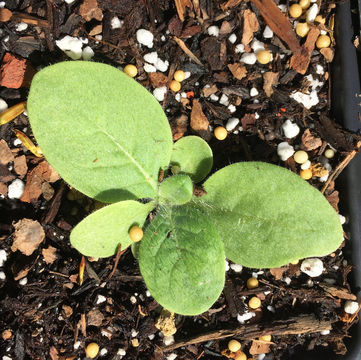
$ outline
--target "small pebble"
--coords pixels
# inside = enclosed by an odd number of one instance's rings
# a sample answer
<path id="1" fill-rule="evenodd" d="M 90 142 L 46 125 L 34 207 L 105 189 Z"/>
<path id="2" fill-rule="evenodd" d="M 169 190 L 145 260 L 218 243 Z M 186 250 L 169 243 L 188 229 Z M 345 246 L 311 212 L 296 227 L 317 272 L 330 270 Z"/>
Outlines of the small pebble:
<path id="1" fill-rule="evenodd" d="M 306 16 L 306 20 L 308 23 L 312 23 L 314 22 L 319 10 L 318 6 L 317 4 L 313 4 L 307 12 Z"/>
<path id="2" fill-rule="evenodd" d="M 309 25 L 306 23 L 298 23 L 295 30 L 297 35 L 301 37 L 305 37 L 308 33 L 310 29 Z"/>
<path id="3" fill-rule="evenodd" d="M 24 23 L 25 22 L 21 22 L 17 24 L 16 23 L 15 29 L 20 32 L 26 30 L 28 28 L 28 24 Z"/>
<path id="4" fill-rule="evenodd" d="M 308 160 L 308 156 L 307 152 L 303 151 L 304 150 L 300 150 L 294 153 L 296 154 L 293 155 L 295 162 L 299 164 L 303 164 Z"/>
<path id="5" fill-rule="evenodd" d="M 117 355 L 124 356 L 126 355 L 126 351 L 124 349 L 120 348 L 119 350 L 118 348 Z"/>
<path id="6" fill-rule="evenodd" d="M 98 344 L 93 342 L 93 343 L 88 344 L 85 350 L 86 354 L 86 357 L 93 359 L 94 358 L 98 355 L 99 351 L 99 346 Z"/>
<path id="7" fill-rule="evenodd" d="M 181 86 L 180 82 L 176 80 L 172 80 L 170 83 L 170 86 L 169 86 L 172 91 L 176 92 L 180 91 L 181 87 Z"/>
<path id="8" fill-rule="evenodd" d="M 244 53 L 245 49 L 245 46 L 242 44 L 237 44 L 235 47 L 235 53 Z"/>
<path id="9" fill-rule="evenodd" d="M 219 102 L 221 105 L 228 106 L 229 104 L 228 96 L 224 94 L 223 93 L 219 101 Z"/>
<path id="10" fill-rule="evenodd" d="M 294 4 L 289 7 L 289 13 L 291 17 L 296 18 L 297 18 L 302 15 L 303 10 L 301 6 L 298 4 Z"/>
<path id="11" fill-rule="evenodd" d="M 174 336 L 172 335 L 170 336 L 164 336 L 163 341 L 164 345 L 168 346 L 174 343 Z"/>
<path id="12" fill-rule="evenodd" d="M 261 300 L 257 297 L 255 296 L 253 297 L 249 300 L 248 305 L 251 309 L 256 309 L 260 307 L 261 305 Z"/>
<path id="13" fill-rule="evenodd" d="M 27 277 L 22 278 L 20 281 L 19 279 L 19 284 L 24 286 L 25 285 L 26 285 L 28 281 Z"/>
<path id="14" fill-rule="evenodd" d="M 324 156 L 329 159 L 333 158 L 335 154 L 335 151 L 331 149 L 327 149 L 324 153 Z"/>
<path id="15" fill-rule="evenodd" d="M 355 314 L 358 310 L 359 305 L 358 302 L 354 301 L 346 301 L 344 307 L 344 311 L 349 314 Z"/>
<path id="16" fill-rule="evenodd" d="M 114 16 L 111 20 L 111 28 L 112 30 L 116 29 L 121 28 L 124 23 L 124 21 L 119 19 L 117 16 Z"/>
<path id="17" fill-rule="evenodd" d="M 100 304 L 106 301 L 106 297 L 105 297 L 102 295 L 98 294 L 96 302 L 96 304 Z"/>
<path id="18" fill-rule="evenodd" d="M 171 353 L 171 354 L 167 356 L 167 360 L 175 360 L 177 358 L 177 354 L 173 353 Z"/>
<path id="19" fill-rule="evenodd" d="M 228 135 L 227 131 L 224 127 L 220 126 L 218 126 L 214 131 L 214 133 L 215 137 L 219 140 L 224 140 L 227 136 Z"/>
<path id="20" fill-rule="evenodd" d="M 23 194 L 25 187 L 24 183 L 22 180 L 18 179 L 15 179 L 8 187 L 8 198 L 11 199 L 20 199 Z"/>
<path id="21" fill-rule="evenodd" d="M 323 271 L 323 263 L 320 259 L 316 258 L 310 258 L 303 260 L 303 261 L 300 268 L 302 272 L 303 272 L 311 277 L 317 277 L 321 275 Z"/>
<path id="22" fill-rule="evenodd" d="M 291 120 L 286 120 L 282 127 L 283 132 L 286 138 L 290 139 L 295 137 L 299 134 L 300 130 L 299 126 L 296 124 L 291 122 Z"/>
<path id="23" fill-rule="evenodd" d="M 232 105 L 230 105 L 226 108 L 228 109 L 230 113 L 234 113 L 236 110 L 236 106 L 235 106 L 231 104 Z"/>
<path id="24" fill-rule="evenodd" d="M 241 58 L 240 61 L 246 64 L 252 65 L 256 63 L 257 59 L 257 58 L 256 54 L 252 53 L 244 53 Z"/>
<path id="25" fill-rule="evenodd" d="M 234 272 L 238 273 L 242 272 L 243 266 L 238 264 L 231 264 L 230 267 Z"/>
<path id="26" fill-rule="evenodd" d="M 0 271 L 0 280 L 5 280 L 6 278 L 6 276 L 4 272 L 2 271 Z"/>
<path id="27" fill-rule="evenodd" d="M 317 40 L 316 43 L 317 48 L 321 49 L 324 48 L 328 48 L 330 46 L 331 42 L 331 40 L 329 36 L 325 35 L 320 35 Z"/>
<path id="28" fill-rule="evenodd" d="M 229 41 L 233 44 L 236 42 L 237 38 L 237 37 L 233 32 L 228 38 Z"/>
<path id="29" fill-rule="evenodd" d="M 303 9 L 307 9 L 310 5 L 310 0 L 300 0 L 299 3 L 299 4 L 302 8 Z"/>
<path id="30" fill-rule="evenodd" d="M 131 296 L 130 298 L 130 302 L 133 304 L 134 304 L 138 301 L 137 300 L 135 296 Z"/>
<path id="31" fill-rule="evenodd" d="M 82 56 L 83 60 L 88 61 L 89 61 L 93 58 L 94 54 L 94 53 L 93 49 L 89 46 L 86 46 L 82 51 Z"/>
<path id="32" fill-rule="evenodd" d="M 252 277 L 247 280 L 247 288 L 249 289 L 253 289 L 258 287 L 259 286 L 259 282 L 257 278 L 253 277 Z"/>
<path id="33" fill-rule="evenodd" d="M 309 169 L 311 165 L 311 164 L 310 160 L 307 160 L 306 162 L 301 165 L 301 169 L 304 170 Z"/>
<path id="34" fill-rule="evenodd" d="M 145 63 L 143 67 L 145 72 L 150 73 L 156 72 L 156 70 L 157 70 L 155 66 L 147 63 Z"/>
<path id="35" fill-rule="evenodd" d="M 230 118 L 227 122 L 226 126 L 226 130 L 230 132 L 230 131 L 234 130 L 239 123 L 240 120 L 237 118 L 234 117 Z"/>
<path id="36" fill-rule="evenodd" d="M 283 162 L 284 161 L 285 161 L 295 153 L 294 148 L 286 142 L 281 142 L 277 147 L 277 153 Z"/>
<path id="37" fill-rule="evenodd" d="M 177 82 L 181 82 L 185 80 L 185 74 L 183 70 L 177 70 L 174 74 L 174 80 L 179 81 Z"/>
<path id="38" fill-rule="evenodd" d="M 6 261 L 7 259 L 7 254 L 5 250 L 4 249 L 0 249 L 0 267 L 2 267 Z"/>
<path id="39" fill-rule="evenodd" d="M 248 320 L 255 316 L 256 314 L 253 312 L 247 312 L 241 315 L 239 313 L 237 316 L 237 321 L 242 324 L 243 324 Z"/>
<path id="40" fill-rule="evenodd" d="M 212 25 L 214 26 L 210 26 L 207 30 L 208 35 L 218 37 L 219 35 L 219 31 L 220 31 L 218 26 Z"/>
<path id="41" fill-rule="evenodd" d="M 124 67 L 124 73 L 125 73 L 129 76 L 133 78 L 137 75 L 138 71 L 136 66 L 132 64 L 129 64 Z"/>
<path id="42" fill-rule="evenodd" d="M 251 88 L 250 92 L 250 96 L 253 97 L 258 95 L 259 94 L 258 90 L 254 87 L 252 88 Z"/>
<path id="43" fill-rule="evenodd" d="M 319 333 L 322 335 L 326 335 L 330 334 L 330 330 L 323 330 Z"/>
<path id="44" fill-rule="evenodd" d="M 107 354 L 108 352 L 109 351 L 105 348 L 103 348 L 101 349 L 99 354 L 101 355 L 99 356 L 103 356 Z"/>
<path id="45" fill-rule="evenodd" d="M 167 71 L 169 66 L 169 62 L 167 61 L 168 60 L 164 61 L 158 58 L 155 64 L 156 69 L 162 72 L 166 72 Z"/>
<path id="46" fill-rule="evenodd" d="M 149 31 L 145 29 L 140 29 L 136 32 L 136 36 L 138 43 L 139 43 L 148 47 L 148 48 L 152 48 L 153 46 L 154 35 Z"/>
<path id="47" fill-rule="evenodd" d="M 269 27 L 268 25 L 267 25 L 264 30 L 263 35 L 263 37 L 267 39 L 272 38 L 273 38 L 274 33 L 273 32 Z"/>
<path id="48" fill-rule="evenodd" d="M 241 343 L 238 341 L 233 339 L 228 342 L 228 349 L 232 352 L 236 352 L 241 349 Z"/>
<path id="49" fill-rule="evenodd" d="M 154 65 L 154 63 L 155 65 L 158 59 L 158 55 L 156 51 L 155 51 L 153 52 L 148 53 L 143 56 L 144 60 L 149 63 Z"/>
<path id="50" fill-rule="evenodd" d="M 8 108 L 8 104 L 1 98 L 0 99 L 0 113 L 7 109 Z"/>
<path id="51" fill-rule="evenodd" d="M 160 87 L 153 90 L 153 96 L 159 101 L 163 101 L 165 97 L 167 90 L 166 86 L 162 86 L 164 87 Z"/>

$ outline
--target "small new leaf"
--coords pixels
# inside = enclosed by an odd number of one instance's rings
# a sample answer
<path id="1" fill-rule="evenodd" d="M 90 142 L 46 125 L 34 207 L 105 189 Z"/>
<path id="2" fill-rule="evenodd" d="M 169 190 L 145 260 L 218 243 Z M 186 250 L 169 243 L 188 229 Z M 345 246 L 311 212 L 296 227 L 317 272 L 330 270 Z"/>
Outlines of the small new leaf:
<path id="1" fill-rule="evenodd" d="M 162 203 L 172 205 L 181 205 L 186 203 L 190 201 L 192 197 L 193 191 L 193 185 L 191 180 L 189 176 L 185 175 L 175 175 L 166 179 L 160 184 L 159 191 L 159 202 Z"/>
<path id="2" fill-rule="evenodd" d="M 133 225 L 143 226 L 145 220 L 149 213 L 154 207 L 154 203 L 142 204 L 136 201 L 128 200 L 109 205 L 93 213 L 80 222 L 72 231 L 70 237 L 71 244 L 81 253 L 86 256 L 99 257 L 108 257 L 114 255 L 120 244 L 122 250 L 126 249 L 132 242 L 129 235 L 129 231 Z"/>
<path id="3" fill-rule="evenodd" d="M 225 261 L 223 245 L 215 228 L 204 215 L 197 210 L 189 206 L 180 206 L 169 208 L 163 208 L 148 227 L 140 246 L 139 260 L 141 273 L 152 296 L 164 307 L 170 311 L 185 315 L 195 315 L 204 312 L 217 300 L 224 286 L 225 270 Z"/>
<path id="4" fill-rule="evenodd" d="M 194 183 L 197 183 L 201 181 L 207 176 L 211 169 L 213 164 L 213 156 L 212 151 L 208 144 L 201 138 L 197 136 L 186 136 L 177 141 L 174 145 L 171 157 L 171 164 L 175 165 L 180 167 L 180 171 L 190 176 Z"/>

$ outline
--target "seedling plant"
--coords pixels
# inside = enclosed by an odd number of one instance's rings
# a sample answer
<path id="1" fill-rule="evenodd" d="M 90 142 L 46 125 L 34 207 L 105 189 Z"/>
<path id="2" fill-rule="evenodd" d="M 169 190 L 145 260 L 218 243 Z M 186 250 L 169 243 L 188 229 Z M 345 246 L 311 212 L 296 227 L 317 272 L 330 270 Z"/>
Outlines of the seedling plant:
<path id="1" fill-rule="evenodd" d="M 174 143 L 167 118 L 157 100 L 143 87 L 120 70 L 104 64 L 83 61 L 75 62 L 69 61 L 47 67 L 36 74 L 31 85 L 27 107 L 33 133 L 47 160 L 67 183 L 84 194 L 108 205 L 89 215 L 74 228 L 70 236 L 71 244 L 83 255 L 95 257 L 108 257 L 114 255 L 121 246 L 122 251 L 133 243 L 129 231 L 140 228 L 144 229 L 144 236 L 134 249 L 145 282 L 152 296 L 165 308 L 178 314 L 195 315 L 204 312 L 217 300 L 223 288 L 225 279 L 225 258 L 250 268 L 273 268 L 306 257 L 327 255 L 338 248 L 344 238 L 338 216 L 320 192 L 291 171 L 278 166 L 260 162 L 248 162 L 236 163 L 222 168 L 206 179 L 212 168 L 212 152 L 207 143 L 197 136 L 186 136 Z M 204 196 L 194 196 L 194 185 L 203 182 Z M 151 212 L 153 220 L 148 221 Z M 165 174 L 160 182 L 160 174 Z"/>

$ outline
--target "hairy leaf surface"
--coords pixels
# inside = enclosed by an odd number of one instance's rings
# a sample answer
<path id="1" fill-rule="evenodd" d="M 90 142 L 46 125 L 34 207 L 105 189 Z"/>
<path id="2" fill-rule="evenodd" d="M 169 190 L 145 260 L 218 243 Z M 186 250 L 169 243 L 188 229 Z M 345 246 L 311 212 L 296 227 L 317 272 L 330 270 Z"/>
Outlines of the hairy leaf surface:
<path id="1" fill-rule="evenodd" d="M 122 250 L 126 249 L 132 242 L 129 235 L 129 230 L 134 224 L 142 227 L 148 215 L 155 205 L 152 202 L 144 204 L 131 200 L 127 200 L 106 206 L 88 216 L 77 225 L 71 233 L 70 238 L 71 244 L 81 253 L 86 256 L 99 257 L 108 257 L 114 255 L 117 251 L 119 244 Z"/>
<path id="2" fill-rule="evenodd" d="M 213 156 L 212 151 L 208 144 L 201 138 L 197 136 L 186 136 L 177 141 L 174 145 L 171 157 L 171 164 L 180 166 L 181 172 L 189 175 L 194 182 L 197 183 L 204 179 L 207 176 L 211 169 L 213 164 Z"/>
<path id="3" fill-rule="evenodd" d="M 193 191 L 193 185 L 191 180 L 189 176 L 185 175 L 175 175 L 165 179 L 160 185 L 159 190 L 159 202 L 172 205 L 181 205 L 186 203 L 190 201 L 192 197 Z"/>
<path id="4" fill-rule="evenodd" d="M 170 311 L 185 315 L 195 315 L 204 312 L 217 300 L 224 286 L 225 270 L 225 261 L 223 245 L 215 228 L 204 215 L 197 210 L 188 206 L 179 206 L 161 210 L 146 230 L 145 235 L 141 243 L 139 260 L 140 264 L 140 269 L 146 284 L 153 297 L 164 307 Z"/>
<path id="5" fill-rule="evenodd" d="M 38 143 L 46 158 L 63 179 L 83 193 L 100 201 L 110 202 L 148 197 L 153 199 L 156 195 L 159 169 L 168 166 L 172 148 L 172 137 L 167 118 L 157 100 L 142 86 L 118 69 L 104 64 L 82 61 L 68 61 L 47 67 L 36 74 L 32 81 L 27 106 L 32 129 Z"/>
<path id="6" fill-rule="evenodd" d="M 202 210 L 215 225 L 224 242 L 226 257 L 234 262 L 248 267 L 259 268 L 269 268 L 283 266 L 291 261 L 307 257 L 327 255 L 338 248 L 343 239 L 343 231 L 337 214 L 321 193 L 295 174 L 288 170 L 274 165 L 258 162 L 248 162 L 230 165 L 218 171 L 204 183 L 204 189 L 208 193 L 195 201 Z"/>

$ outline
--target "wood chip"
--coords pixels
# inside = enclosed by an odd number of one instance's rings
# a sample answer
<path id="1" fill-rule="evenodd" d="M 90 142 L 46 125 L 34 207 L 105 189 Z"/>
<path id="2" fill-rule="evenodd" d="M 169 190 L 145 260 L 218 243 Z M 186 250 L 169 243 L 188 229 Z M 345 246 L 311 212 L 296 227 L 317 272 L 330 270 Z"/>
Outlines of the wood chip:
<path id="1" fill-rule="evenodd" d="M 185 54 L 189 56 L 189 58 L 199 65 L 202 66 L 203 66 L 202 62 L 197 58 L 189 48 L 185 45 L 184 41 L 183 41 L 175 36 L 173 38 L 180 47 L 185 53 Z"/>
<path id="2" fill-rule="evenodd" d="M 102 24 L 98 24 L 100 25 L 97 25 L 94 27 L 93 28 L 89 33 L 90 36 L 94 36 L 102 33 Z"/>
<path id="3" fill-rule="evenodd" d="M 278 79 L 279 73 L 277 72 L 267 72 L 263 74 L 264 84 L 263 83 L 263 88 L 268 98 L 269 97 L 273 94 L 273 86 L 278 84 Z"/>
<path id="4" fill-rule="evenodd" d="M 66 318 L 68 318 L 73 314 L 73 310 L 71 306 L 66 305 L 62 305 L 62 309 L 64 314 Z"/>
<path id="5" fill-rule="evenodd" d="M 42 162 L 29 172 L 26 179 L 26 185 L 22 197 L 19 199 L 24 202 L 33 202 L 37 200 L 43 192 L 42 186 L 44 182 L 54 182 L 58 180 L 59 176 L 51 166 L 46 161 L 42 161 Z"/>
<path id="6" fill-rule="evenodd" d="M 255 115 L 251 113 L 247 114 L 246 114 L 241 118 L 241 122 L 243 130 L 244 131 L 254 126 L 255 122 L 256 122 Z"/>
<path id="7" fill-rule="evenodd" d="M 267 24 L 276 35 L 287 44 L 289 49 L 293 52 L 300 52 L 301 48 L 296 35 L 293 29 L 288 17 L 280 10 L 273 0 L 251 0 L 252 2 L 257 8 Z"/>
<path id="8" fill-rule="evenodd" d="M 265 354 L 270 352 L 270 344 L 266 342 L 257 340 L 253 340 L 252 343 L 249 353 L 252 355 Z"/>
<path id="9" fill-rule="evenodd" d="M 157 88 L 159 87 L 166 86 L 168 82 L 168 77 L 164 74 L 160 72 L 151 72 L 153 73 L 149 73 L 148 75 L 153 87 Z"/>
<path id="10" fill-rule="evenodd" d="M 204 97 L 208 97 L 213 94 L 215 94 L 218 90 L 217 86 L 215 85 L 217 84 L 213 84 L 213 85 L 209 87 L 205 87 L 202 89 L 202 93 Z"/>
<path id="11" fill-rule="evenodd" d="M 320 33 L 320 29 L 313 27 L 309 32 L 306 40 L 304 44 L 300 50 L 294 52 L 293 56 L 291 58 L 290 63 L 290 67 L 297 71 L 297 72 L 301 74 L 305 74 L 308 68 L 311 58 L 312 53 L 315 47 L 315 43 Z"/>
<path id="12" fill-rule="evenodd" d="M 209 122 L 202 110 L 202 108 L 198 100 L 194 99 L 191 114 L 191 118 L 190 125 L 193 130 L 198 132 L 201 131 L 208 131 L 209 123 Z"/>
<path id="13" fill-rule="evenodd" d="M 5 165 L 6 165 L 10 162 L 14 161 L 14 156 L 7 144 L 5 140 L 0 140 L 0 164 Z"/>
<path id="14" fill-rule="evenodd" d="M 42 227 L 39 222 L 29 219 L 25 218 L 14 224 L 15 231 L 13 235 L 13 243 L 10 249 L 14 252 L 18 250 L 24 254 L 28 256 L 32 254 L 38 247 L 45 237 L 45 233 Z"/>
<path id="15" fill-rule="evenodd" d="M 16 173 L 21 177 L 19 178 L 23 178 L 27 173 L 28 168 L 25 155 L 23 155 L 16 157 L 14 160 L 14 169 Z"/>
<path id="16" fill-rule="evenodd" d="M 8 190 L 8 189 L 7 185 L 2 182 L 0 182 L 0 195 L 5 195 L 6 197 Z"/>
<path id="17" fill-rule="evenodd" d="M 231 33 L 233 29 L 232 25 L 227 21 L 223 21 L 221 26 L 219 34 L 222 35 Z"/>
<path id="18" fill-rule="evenodd" d="M 190 0 L 174 0 L 179 18 L 183 23 L 184 19 L 184 15 L 186 10 L 186 7 L 192 8 L 192 4 Z"/>
<path id="19" fill-rule="evenodd" d="M 53 187 L 51 186 L 49 182 L 46 181 L 41 184 L 41 188 L 42 194 L 45 200 L 49 201 L 50 200 L 53 198 L 55 192 Z"/>
<path id="20" fill-rule="evenodd" d="M 56 346 L 51 346 L 49 351 L 49 355 L 51 359 L 52 360 L 59 360 L 58 350 L 54 347 Z"/>
<path id="21" fill-rule="evenodd" d="M 12 12 L 9 10 L 5 8 L 0 8 L 0 22 L 6 22 L 10 20 L 12 16 Z"/>
<path id="22" fill-rule="evenodd" d="M 175 122 L 171 122 L 171 128 L 173 136 L 173 140 L 175 141 L 181 138 L 187 130 L 188 124 L 188 116 L 184 114 L 183 114 L 176 118 Z"/>
<path id="23" fill-rule="evenodd" d="M 79 13 L 82 17 L 84 19 L 87 21 L 91 21 L 93 19 L 100 21 L 102 20 L 103 16 L 102 10 L 98 7 L 98 5 L 97 0 L 84 0 L 79 9 Z"/>
<path id="24" fill-rule="evenodd" d="M 281 280 L 285 271 L 287 270 L 287 267 L 282 267 L 278 268 L 272 268 L 270 269 L 270 273 L 274 276 L 276 280 Z"/>
<path id="25" fill-rule="evenodd" d="M 247 45 L 251 42 L 253 38 L 253 34 L 259 30 L 259 25 L 256 14 L 251 11 L 252 10 L 246 9 L 243 13 L 243 29 L 242 40 L 242 44 Z"/>
<path id="26" fill-rule="evenodd" d="M 87 325 L 90 326 L 94 326 L 98 327 L 101 326 L 104 319 L 104 315 L 97 309 L 95 309 L 90 311 L 89 311 L 87 315 Z"/>
<path id="27" fill-rule="evenodd" d="M 227 10 L 236 6 L 242 2 L 244 0 L 228 0 L 228 1 L 222 4 L 221 3 L 221 8 L 223 11 L 227 11 Z"/>
<path id="28" fill-rule="evenodd" d="M 232 64 L 228 64 L 228 67 L 232 74 L 236 79 L 241 80 L 247 75 L 247 70 L 245 66 L 239 63 L 236 63 Z"/>
<path id="29" fill-rule="evenodd" d="M 321 138 L 313 136 L 308 128 L 303 133 L 301 141 L 302 142 L 301 147 L 302 150 L 309 151 L 314 150 L 322 146 L 322 142 Z"/>
<path id="30" fill-rule="evenodd" d="M 27 65 L 26 63 L 26 59 L 22 59 L 15 56 L 7 52 L 3 58 L 3 61 L 1 67 L 0 85 L 8 88 L 17 89 L 21 87 L 23 83 Z"/>
<path id="31" fill-rule="evenodd" d="M 324 56 L 325 60 L 330 63 L 331 62 L 333 61 L 334 55 L 334 50 L 331 48 L 322 48 L 321 50 L 320 48 L 320 53 Z"/>
<path id="32" fill-rule="evenodd" d="M 54 247 L 50 246 L 47 248 L 42 249 L 42 253 L 44 260 L 47 264 L 52 264 L 57 258 L 56 251 L 58 250 Z"/>

